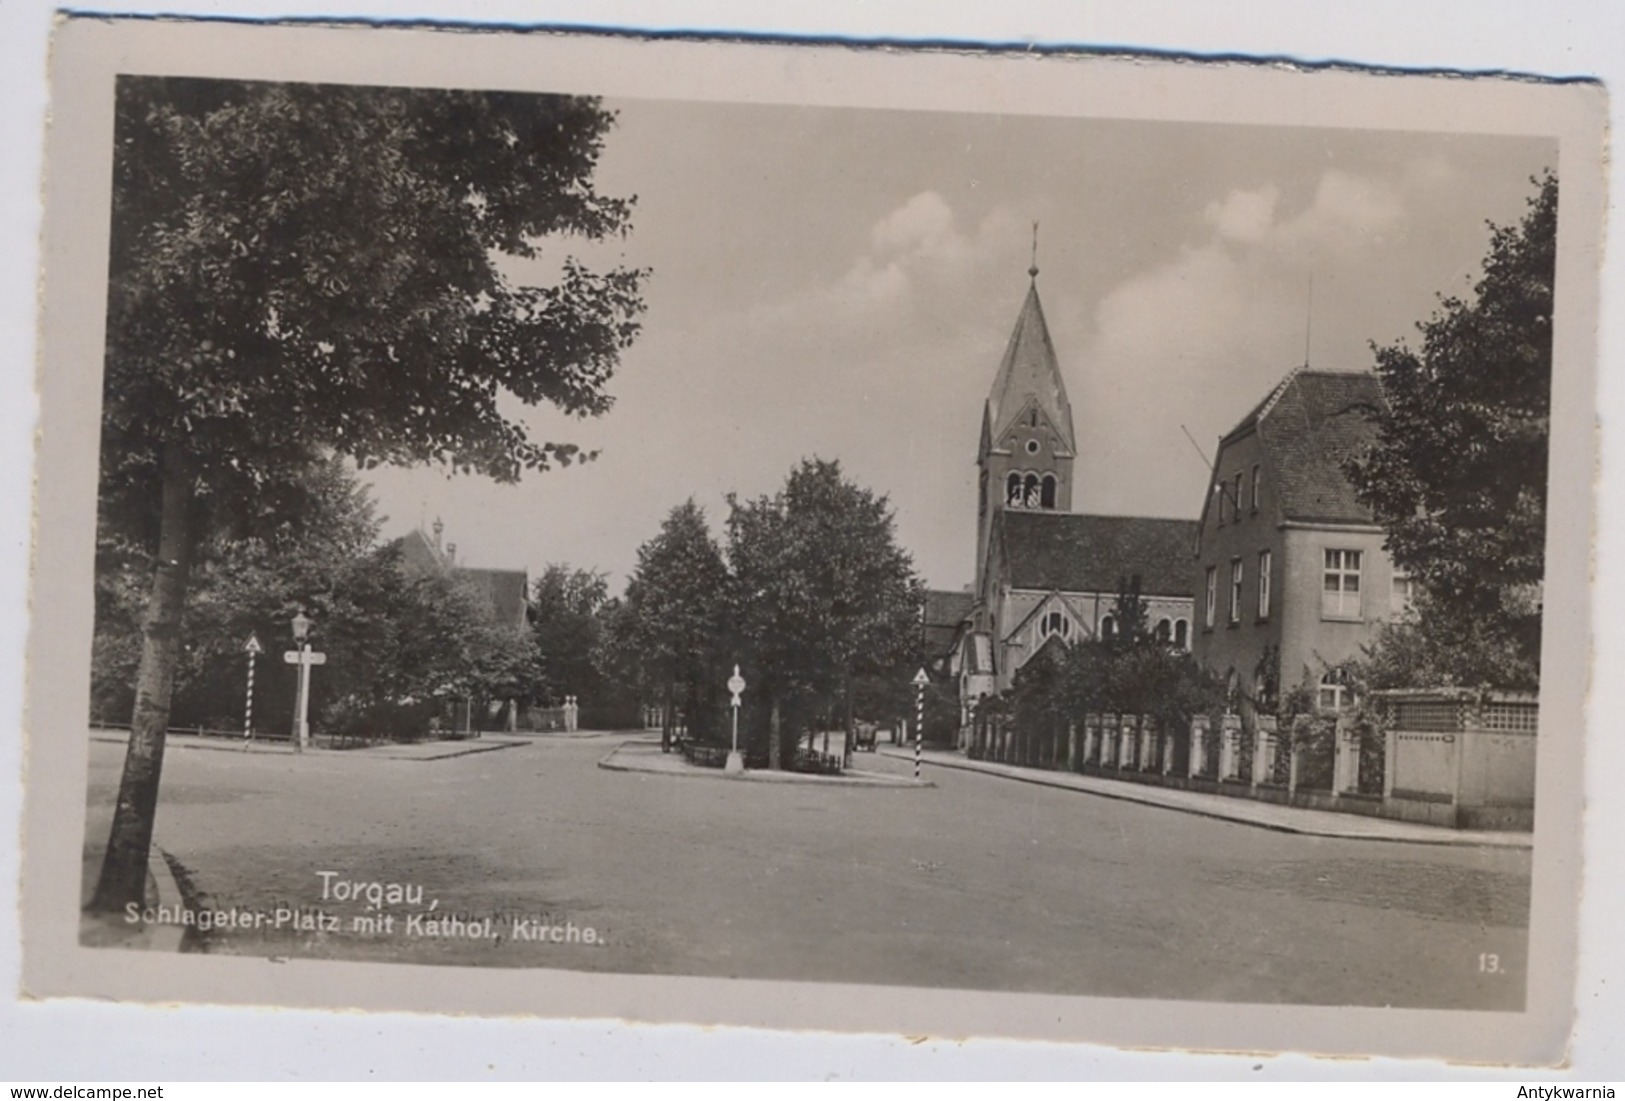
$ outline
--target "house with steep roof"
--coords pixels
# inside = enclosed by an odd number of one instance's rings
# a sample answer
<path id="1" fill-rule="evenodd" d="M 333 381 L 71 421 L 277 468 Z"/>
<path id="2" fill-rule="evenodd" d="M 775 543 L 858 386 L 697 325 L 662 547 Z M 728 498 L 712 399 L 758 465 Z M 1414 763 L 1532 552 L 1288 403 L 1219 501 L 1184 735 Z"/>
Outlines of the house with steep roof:
<path id="1" fill-rule="evenodd" d="M 1114 613 L 1120 593 L 1137 590 L 1148 608 L 1148 625 L 1171 645 L 1188 648 L 1193 604 L 1189 570 L 1197 526 L 1189 520 L 1080 514 L 1071 512 L 1077 441 L 1072 409 L 1036 287 L 1037 265 L 1029 269 L 1030 285 L 984 406 L 977 462 L 979 468 L 976 577 L 968 610 L 963 615 L 951 668 L 967 708 L 980 698 L 1011 688 L 1018 670 L 1046 646 L 1109 636 L 1116 628 Z"/>
<path id="2" fill-rule="evenodd" d="M 921 617 L 922 647 L 927 670 L 933 676 L 945 676 L 950 674 L 962 630 L 968 622 L 975 602 L 974 594 L 969 591 L 926 590 Z"/>
<path id="3" fill-rule="evenodd" d="M 1305 682 L 1314 687 L 1320 706 L 1336 709 L 1346 701 L 1341 667 L 1373 639 L 1382 622 L 1409 610 L 1412 581 L 1394 566 L 1383 547 L 1384 531 L 1357 498 L 1343 466 L 1373 440 L 1375 428 L 1368 414 L 1384 402 L 1379 380 L 1372 374 L 1301 368 L 1291 372 L 1220 440 L 1200 521 L 1194 580 L 1198 599 L 1194 652 L 1199 662 L 1228 682 L 1246 719 L 1258 704 L 1272 705 L 1280 693 Z"/>
<path id="4" fill-rule="evenodd" d="M 450 573 L 487 597 L 493 622 L 504 627 L 523 628 L 528 620 L 528 574 L 526 570 L 473 568 L 458 564 L 456 543 L 442 543 L 444 524 L 437 517 L 432 526 L 432 533 L 414 529 L 398 541 L 404 567 L 411 570 Z"/>

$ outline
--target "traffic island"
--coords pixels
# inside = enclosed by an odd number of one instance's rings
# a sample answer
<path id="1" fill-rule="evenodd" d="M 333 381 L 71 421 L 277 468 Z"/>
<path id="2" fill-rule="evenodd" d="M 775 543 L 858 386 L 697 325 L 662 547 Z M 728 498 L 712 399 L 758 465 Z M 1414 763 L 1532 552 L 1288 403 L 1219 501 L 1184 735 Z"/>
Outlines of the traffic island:
<path id="1" fill-rule="evenodd" d="M 923 788 L 935 786 L 931 781 L 849 768 L 836 776 L 758 769 L 744 769 L 734 771 L 691 764 L 680 754 L 662 752 L 659 744 L 645 741 L 627 741 L 598 761 L 598 768 L 615 771 L 698 777 L 737 782 L 755 782 L 898 788 Z"/>

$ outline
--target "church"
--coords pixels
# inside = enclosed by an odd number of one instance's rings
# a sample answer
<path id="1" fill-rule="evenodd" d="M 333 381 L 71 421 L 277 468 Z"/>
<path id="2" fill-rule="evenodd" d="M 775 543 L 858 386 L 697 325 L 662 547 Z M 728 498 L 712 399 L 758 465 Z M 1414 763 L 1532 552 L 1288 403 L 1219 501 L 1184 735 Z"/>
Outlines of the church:
<path id="1" fill-rule="evenodd" d="M 1039 297 L 1036 264 L 1029 269 L 1030 285 L 984 406 L 979 444 L 975 580 L 970 593 L 929 592 L 924 612 L 927 644 L 938 646 L 936 669 L 956 680 L 964 716 L 978 699 L 1010 689 L 1020 668 L 1047 646 L 1110 637 L 1115 630 L 1114 612 L 1120 593 L 1132 588 L 1141 593 L 1149 628 L 1169 645 L 1189 650 L 1194 602 L 1192 567 L 1198 524 L 1188 520 L 1096 515 L 1071 511 L 1078 438 L 1069 399 Z"/>

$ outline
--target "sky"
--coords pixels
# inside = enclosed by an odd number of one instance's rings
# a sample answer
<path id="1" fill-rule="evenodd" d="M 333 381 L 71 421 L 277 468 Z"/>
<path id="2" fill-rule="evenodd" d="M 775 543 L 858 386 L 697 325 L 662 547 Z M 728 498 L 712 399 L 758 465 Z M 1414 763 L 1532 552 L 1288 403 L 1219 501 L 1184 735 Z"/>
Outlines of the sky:
<path id="1" fill-rule="evenodd" d="M 801 458 L 838 459 L 849 478 L 889 498 L 902 542 L 930 586 L 955 590 L 971 583 L 974 564 L 976 451 L 983 405 L 1027 288 L 1036 220 L 1038 287 L 1074 412 L 1079 451 L 1074 467 L 1074 510 L 1109 514 L 1196 518 L 1216 440 L 1292 368 L 1369 369 L 1372 345 L 1411 339 L 1442 293 L 1467 293 L 1489 243 L 1487 223 L 1516 223 L 1542 169 L 1556 164 L 1555 144 L 1534 138 L 760 105 L 609 100 L 617 115 L 595 178 L 604 193 L 637 196 L 631 235 L 611 243 L 552 241 L 536 263 L 507 266 L 516 281 L 546 279 L 566 249 L 588 261 L 650 267 L 642 333 L 610 384 L 615 406 L 599 419 L 575 420 L 546 409 L 521 411 L 536 436 L 600 450 L 595 462 L 528 476 L 517 487 L 421 469 L 371 474 L 389 536 L 440 518 L 466 564 L 539 570 L 553 562 L 608 572 L 616 592 L 671 508 L 693 496 L 721 537 L 729 494 L 771 494 Z"/>

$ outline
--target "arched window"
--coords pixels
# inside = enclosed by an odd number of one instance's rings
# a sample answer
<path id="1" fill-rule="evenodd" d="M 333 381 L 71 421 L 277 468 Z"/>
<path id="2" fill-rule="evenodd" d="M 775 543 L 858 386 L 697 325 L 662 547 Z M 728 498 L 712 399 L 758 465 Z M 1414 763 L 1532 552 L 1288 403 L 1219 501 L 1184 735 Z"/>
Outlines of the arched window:
<path id="1" fill-rule="evenodd" d="M 1175 646 L 1182 650 L 1188 647 L 1188 622 L 1182 618 L 1175 621 L 1173 629 L 1173 641 Z"/>
<path id="2" fill-rule="evenodd" d="M 1033 508 L 1039 507 L 1040 501 L 1040 495 L 1038 478 L 1036 474 L 1028 473 L 1023 480 L 1023 486 L 1024 498 L 1023 503 L 1024 507 Z"/>
<path id="3" fill-rule="evenodd" d="M 1166 618 L 1162 618 L 1158 622 L 1155 628 L 1155 638 L 1159 643 L 1166 644 L 1170 643 L 1172 636 L 1172 624 L 1170 619 Z"/>
<path id="4" fill-rule="evenodd" d="M 1006 478 L 1006 503 L 1008 507 L 1020 507 L 1022 503 L 1021 475 L 1016 472 L 1011 472 Z"/>
<path id="5" fill-rule="evenodd" d="M 1346 671 L 1340 667 L 1327 671 L 1319 681 L 1317 696 L 1317 706 L 1324 711 L 1340 711 L 1354 702 Z"/>
<path id="6" fill-rule="evenodd" d="M 1107 615 L 1102 617 L 1099 623 L 1099 637 L 1104 640 L 1113 638 L 1115 634 L 1115 622 L 1113 616 Z"/>
<path id="7" fill-rule="evenodd" d="M 1064 639 L 1070 636 L 1071 623 L 1064 613 L 1058 610 L 1052 610 L 1044 615 L 1040 624 L 1040 636 L 1045 639 L 1057 635 Z"/>
<path id="8" fill-rule="evenodd" d="M 1057 480 L 1054 474 L 1044 474 L 1041 485 L 1041 507 L 1045 509 L 1052 509 L 1056 508 Z"/>

